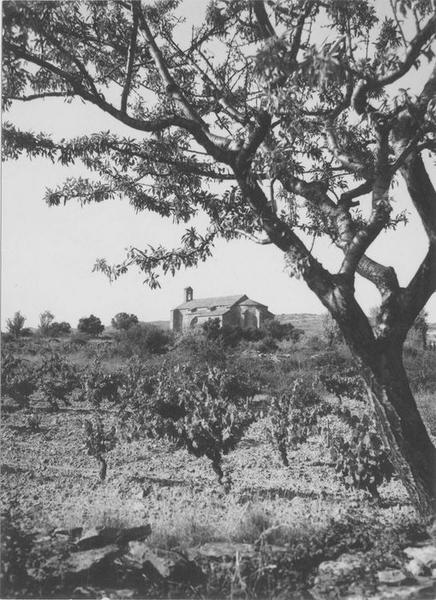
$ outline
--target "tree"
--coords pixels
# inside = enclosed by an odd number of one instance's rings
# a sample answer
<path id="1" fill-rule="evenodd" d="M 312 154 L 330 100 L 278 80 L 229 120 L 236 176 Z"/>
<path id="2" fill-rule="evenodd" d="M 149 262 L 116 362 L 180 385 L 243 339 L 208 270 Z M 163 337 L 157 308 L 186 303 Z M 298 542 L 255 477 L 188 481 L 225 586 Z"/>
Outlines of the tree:
<path id="1" fill-rule="evenodd" d="M 24 329 L 24 325 L 26 318 L 22 315 L 20 311 L 16 311 L 12 319 L 7 319 L 6 326 L 8 331 L 12 336 L 17 337 L 23 335 Z"/>
<path id="2" fill-rule="evenodd" d="M 394 466 L 420 513 L 433 513 L 436 494 L 436 452 L 417 408 L 402 361 L 402 349 L 408 331 L 436 288 L 436 192 L 426 168 L 426 155 L 435 151 L 434 95 L 436 72 L 427 66 L 433 55 L 436 17 L 430 0 L 401 0 L 397 2 L 297 0 L 290 5 L 278 1 L 210 2 L 202 25 L 193 29 L 182 22 L 176 0 L 148 3 L 137 0 L 101 1 L 78 0 L 69 2 L 4 3 L 4 109 L 13 102 L 48 98 L 78 99 L 96 106 L 140 135 L 136 138 L 123 138 L 106 131 L 69 140 L 54 140 L 46 134 L 18 130 L 13 124 L 4 123 L 5 157 L 42 156 L 68 165 L 81 159 L 96 178 L 69 178 L 64 185 L 47 191 L 45 200 L 54 207 L 75 198 L 82 203 L 103 201 L 121 194 L 139 211 L 149 210 L 187 224 L 200 209 L 211 219 L 207 230 L 187 229 L 177 249 L 130 247 L 124 261 L 112 267 L 101 258 L 95 266 L 114 280 L 132 266 L 140 268 L 151 287 L 159 286 L 159 273 L 173 273 L 182 266 L 192 266 L 207 258 L 217 237 L 229 240 L 246 236 L 262 244 L 274 244 L 283 254 L 290 275 L 302 278 L 337 322 L 348 345 L 361 364 L 382 437 Z M 397 182 L 401 177 L 428 237 L 428 252 L 407 285 L 401 286 L 394 269 L 367 256 L 373 241 L 406 219 L 396 208 Z M 356 274 L 372 283 L 382 295 L 376 327 L 372 327 L 355 296 Z M 334 273 L 321 264 L 316 241 L 325 236 L 342 252 L 343 261 Z M 418 68 L 423 86 L 412 91 L 405 77 Z"/>
<path id="3" fill-rule="evenodd" d="M 50 334 L 55 337 L 60 336 L 67 335 L 71 333 L 71 325 L 67 322 L 53 322 L 51 325 L 50 330 Z"/>
<path id="4" fill-rule="evenodd" d="M 40 314 L 39 332 L 46 337 L 56 337 L 64 335 L 68 335 L 71 331 L 71 325 L 66 322 L 58 322 L 54 321 L 54 315 L 49 311 L 47 310 Z"/>
<path id="5" fill-rule="evenodd" d="M 92 314 L 88 317 L 84 317 L 79 320 L 78 325 L 78 331 L 93 336 L 97 336 L 104 331 L 104 326 L 99 318 Z"/>
<path id="6" fill-rule="evenodd" d="M 54 315 L 48 310 L 47 310 L 40 314 L 40 319 L 38 328 L 41 335 L 46 336 L 51 336 L 51 327 L 54 320 Z"/>
<path id="7" fill-rule="evenodd" d="M 138 324 L 138 319 L 136 315 L 122 312 L 116 314 L 114 318 L 112 319 L 111 323 L 114 328 L 118 330 L 127 330 L 132 326 Z"/>

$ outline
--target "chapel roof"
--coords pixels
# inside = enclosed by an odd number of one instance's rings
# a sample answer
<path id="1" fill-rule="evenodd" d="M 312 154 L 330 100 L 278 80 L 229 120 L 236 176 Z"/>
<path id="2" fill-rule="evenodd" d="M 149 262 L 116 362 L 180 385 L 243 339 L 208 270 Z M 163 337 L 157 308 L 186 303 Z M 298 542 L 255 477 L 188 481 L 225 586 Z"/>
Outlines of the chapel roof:
<path id="1" fill-rule="evenodd" d="M 245 295 L 235 295 L 231 296 L 214 297 L 194 299 L 183 303 L 175 308 L 180 309 L 209 308 L 216 306 L 217 307 L 227 307 L 229 308 L 239 302 L 242 301 L 248 300 L 248 297 Z"/>

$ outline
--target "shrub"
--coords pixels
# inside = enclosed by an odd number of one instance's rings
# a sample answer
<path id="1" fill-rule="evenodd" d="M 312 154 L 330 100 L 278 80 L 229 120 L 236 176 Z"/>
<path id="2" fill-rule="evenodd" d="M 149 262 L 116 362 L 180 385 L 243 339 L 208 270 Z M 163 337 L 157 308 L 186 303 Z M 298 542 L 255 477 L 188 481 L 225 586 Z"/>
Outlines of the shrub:
<path id="1" fill-rule="evenodd" d="M 70 343 L 74 346 L 85 346 L 89 341 L 90 337 L 88 334 L 81 332 L 76 332 L 71 335 L 70 339 Z"/>
<path id="2" fill-rule="evenodd" d="M 35 372 L 28 362 L 16 357 L 10 353 L 2 353 L 1 385 L 2 391 L 2 396 L 9 396 L 21 406 L 29 406 L 29 399 L 36 389 Z"/>
<path id="3" fill-rule="evenodd" d="M 343 419 L 350 427 L 350 435 L 346 438 L 340 435 L 331 437 L 328 441 L 331 456 L 335 463 L 335 469 L 341 476 L 345 486 L 368 491 L 373 497 L 378 498 L 378 487 L 385 481 L 389 481 L 394 473 L 393 467 L 389 459 L 389 454 L 383 446 L 382 441 L 376 433 L 374 424 L 368 416 L 364 415 L 362 419 L 348 412 L 347 417 L 343 415 Z"/>
<path id="4" fill-rule="evenodd" d="M 27 428 L 32 432 L 35 433 L 40 431 L 41 421 L 42 423 L 42 416 L 37 413 L 33 413 L 28 416 L 26 423 Z"/>
<path id="5" fill-rule="evenodd" d="M 151 405 L 154 418 L 152 428 L 157 435 L 167 437 L 185 448 L 196 457 L 206 456 L 210 461 L 220 483 L 223 483 L 222 458 L 237 446 L 247 429 L 254 421 L 256 417 L 249 404 L 255 393 L 255 389 L 243 380 L 223 369 L 216 367 L 201 369 L 186 367 L 176 368 L 169 371 L 165 369 L 161 371 Z"/>
<path id="6" fill-rule="evenodd" d="M 314 382 L 309 381 L 302 378 L 296 378 L 292 383 L 290 382 L 272 396 L 270 408 L 271 428 L 270 432 L 277 446 L 282 461 L 285 466 L 289 466 L 288 455 L 288 447 L 295 447 L 299 444 L 304 443 L 312 432 L 317 431 L 316 427 L 319 417 L 326 413 L 326 406 L 314 388 Z"/>
<path id="7" fill-rule="evenodd" d="M 260 330 L 262 335 L 267 338 L 271 338 L 276 341 L 289 340 L 295 342 L 299 340 L 304 333 L 302 329 L 297 329 L 290 323 L 281 323 L 277 320 L 273 318 L 265 321 L 262 325 Z"/>
<path id="8" fill-rule="evenodd" d="M 340 374 L 334 366 L 333 368 L 325 369 L 321 375 L 320 380 L 325 387 L 327 392 L 335 395 L 340 402 L 345 398 L 354 399 L 362 402 L 366 396 L 366 388 L 363 380 L 356 371 L 355 369 L 351 369 L 343 370 Z"/>
<path id="9" fill-rule="evenodd" d="M 167 439 L 186 449 L 196 457 L 206 456 L 210 460 L 221 484 L 225 482 L 222 467 L 222 458 L 236 447 L 247 429 L 255 419 L 255 414 L 250 405 L 255 389 L 239 377 L 230 373 L 226 369 L 215 367 L 192 367 L 185 365 L 174 367 L 164 367 L 157 376 L 150 375 L 134 364 L 122 394 L 125 403 L 123 407 L 124 425 L 133 420 L 136 437 L 143 435 Z M 130 408 L 130 419 L 125 418 Z"/>
<path id="10" fill-rule="evenodd" d="M 324 429 L 327 443 L 330 448 L 330 453 L 335 465 L 336 472 L 340 474 L 345 486 L 368 491 L 372 496 L 378 498 L 378 487 L 385 481 L 389 481 L 394 473 L 393 467 L 389 459 L 389 455 L 376 431 L 375 416 L 366 414 L 361 416 L 353 412 L 343 404 L 345 398 L 361 401 L 365 400 L 365 387 L 362 379 L 356 372 L 350 371 L 340 374 L 333 371 L 327 375 L 323 373 L 321 380 L 329 392 L 335 394 L 338 400 L 338 404 L 331 407 L 331 412 L 345 424 L 348 431 L 346 435 L 337 434 L 332 436 L 329 427 Z"/>
<path id="11" fill-rule="evenodd" d="M 137 324 L 138 325 L 132 325 L 127 329 L 121 329 L 116 335 L 116 339 L 120 353 L 129 357 L 134 355 L 145 356 L 152 354 L 163 354 L 167 351 L 172 339 L 171 333 L 158 328 L 157 327 Z"/>
<path id="12" fill-rule="evenodd" d="M 97 358 L 92 361 L 90 365 L 84 369 L 81 376 L 82 398 L 95 405 L 100 405 L 102 401 L 106 399 L 111 402 L 115 402 L 118 398 L 119 394 L 119 388 L 121 384 L 121 375 L 118 373 L 107 373 L 103 371 L 100 360 Z"/>
<path id="13" fill-rule="evenodd" d="M 84 423 L 85 439 L 85 447 L 88 455 L 95 457 L 95 458 L 100 466 L 99 477 L 101 481 L 105 480 L 107 472 L 107 463 L 105 458 L 105 454 L 113 449 L 116 445 L 117 440 L 116 433 L 116 429 L 113 425 L 110 430 L 106 430 L 100 417 L 97 417 L 94 422 L 86 419 Z"/>
<path id="14" fill-rule="evenodd" d="M 99 318 L 92 314 L 88 317 L 84 317 L 79 320 L 78 325 L 78 331 L 88 334 L 92 336 L 97 336 L 103 332 L 104 326 Z"/>
<path id="15" fill-rule="evenodd" d="M 76 388 L 80 386 L 80 379 L 76 370 L 71 364 L 66 361 L 58 353 L 54 353 L 45 357 L 41 365 L 36 371 L 36 378 L 38 390 L 42 392 L 49 403 L 52 410 L 59 410 L 58 400 L 68 404 L 68 395 Z"/>
<path id="16" fill-rule="evenodd" d="M 268 336 L 256 343 L 255 347 L 258 352 L 265 353 L 275 352 L 278 348 L 276 341 L 271 337 Z"/>
<path id="17" fill-rule="evenodd" d="M 111 321 L 113 327 L 118 330 L 126 330 L 133 326 L 138 324 L 138 318 L 136 315 L 123 312 L 119 312 L 121 313 L 117 313 Z"/>
<path id="18" fill-rule="evenodd" d="M 65 336 L 71 333 L 71 325 L 67 322 L 53 322 L 50 327 L 49 330 L 49 335 L 56 337 Z"/>
<path id="19" fill-rule="evenodd" d="M 334 346 L 343 342 L 343 336 L 337 323 L 330 313 L 326 313 L 323 317 L 322 323 L 323 329 L 323 334 L 329 348 Z"/>
<path id="20" fill-rule="evenodd" d="M 178 337 L 175 342 L 173 350 L 171 352 L 171 359 L 176 363 L 182 364 L 199 363 L 204 363 L 212 365 L 225 365 L 227 358 L 227 353 L 221 339 L 208 339 L 197 330 L 189 330 Z"/>

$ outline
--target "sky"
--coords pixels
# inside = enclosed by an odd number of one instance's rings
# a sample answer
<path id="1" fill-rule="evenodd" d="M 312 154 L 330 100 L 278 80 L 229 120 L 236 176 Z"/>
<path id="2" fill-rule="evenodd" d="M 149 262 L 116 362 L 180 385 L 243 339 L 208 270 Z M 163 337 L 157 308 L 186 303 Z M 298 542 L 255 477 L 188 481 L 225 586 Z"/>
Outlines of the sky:
<path id="1" fill-rule="evenodd" d="M 58 186 L 66 177 L 78 175 L 86 176 L 86 169 L 79 164 L 66 168 L 42 159 L 30 160 L 24 157 L 2 164 L 2 266 L 1 323 L 4 330 L 6 320 L 19 310 L 27 319 L 26 326 L 35 327 L 43 310 L 50 310 L 58 321 L 68 321 L 74 328 L 80 318 L 93 313 L 107 325 L 117 312 L 135 313 L 141 321 L 169 320 L 170 310 L 183 301 L 183 288 L 192 286 L 196 298 L 212 296 L 243 294 L 268 306 L 273 313 L 322 313 L 324 308 L 304 282 L 291 277 L 285 272 L 282 252 L 272 246 L 260 246 L 249 240 L 216 243 L 213 256 L 196 268 L 183 269 L 174 276 L 161 276 L 161 289 L 152 290 L 143 283 L 143 276 L 134 269 L 111 285 L 103 274 L 91 272 L 95 259 L 105 257 L 111 264 L 121 261 L 128 246 L 144 247 L 148 244 L 177 246 L 186 225 L 176 226 L 171 221 L 149 213 L 136 214 L 126 201 L 114 200 L 83 207 L 71 202 L 64 207 L 48 207 L 43 200 L 45 188 Z M 69 105 L 58 99 L 46 99 L 28 103 L 16 103 L 4 118 L 21 128 L 52 133 L 57 139 L 108 130 L 130 136 L 136 134 L 96 108 L 77 100 Z M 412 209 L 409 213 L 409 224 L 382 236 L 370 247 L 369 255 L 395 267 L 402 285 L 408 282 L 427 251 L 427 238 L 417 216 Z M 358 278 L 356 285 L 358 299 L 366 311 L 377 303 L 378 295 L 372 285 Z M 328 242 L 317 245 L 317 253 L 328 267 L 333 269 L 338 264 L 339 254 Z M 404 186 L 400 184 L 393 192 L 398 209 L 410 207 Z M 432 296 L 427 306 L 431 322 L 436 320 L 436 297 Z"/>

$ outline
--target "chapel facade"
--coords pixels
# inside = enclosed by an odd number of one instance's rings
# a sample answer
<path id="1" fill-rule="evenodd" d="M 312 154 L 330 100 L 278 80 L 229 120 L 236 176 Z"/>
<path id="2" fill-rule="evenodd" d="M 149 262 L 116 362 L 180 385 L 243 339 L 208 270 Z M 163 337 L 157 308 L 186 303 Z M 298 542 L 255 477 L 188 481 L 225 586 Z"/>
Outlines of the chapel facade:
<path id="1" fill-rule="evenodd" d="M 184 302 L 171 311 L 170 326 L 173 331 L 178 332 L 199 326 L 211 319 L 219 319 L 221 326 L 225 325 L 238 326 L 245 328 L 260 328 L 265 321 L 274 317 L 265 305 L 251 299 L 244 294 L 229 296 L 194 299 L 192 286 L 184 289 Z"/>

